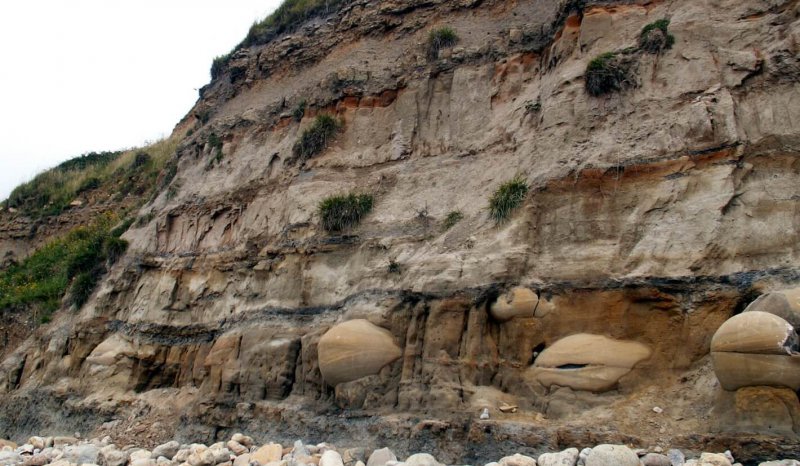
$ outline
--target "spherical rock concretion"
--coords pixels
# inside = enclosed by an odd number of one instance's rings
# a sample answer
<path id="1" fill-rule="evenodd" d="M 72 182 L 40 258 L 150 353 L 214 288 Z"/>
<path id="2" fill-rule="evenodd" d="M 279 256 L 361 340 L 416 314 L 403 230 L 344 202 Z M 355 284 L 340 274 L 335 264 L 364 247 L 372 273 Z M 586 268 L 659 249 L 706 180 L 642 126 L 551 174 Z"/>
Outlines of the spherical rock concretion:
<path id="1" fill-rule="evenodd" d="M 763 294 L 747 306 L 743 313 L 755 311 L 770 313 L 782 318 L 796 328 L 800 327 L 800 288 L 794 288 L 785 290 L 775 291 Z"/>
<path id="2" fill-rule="evenodd" d="M 395 344 L 390 332 L 375 325 L 364 319 L 356 319 L 336 325 L 326 332 L 321 338 L 318 345 L 318 358 L 320 370 L 325 381 L 332 386 L 376 374 L 386 365 L 397 359 L 401 356 L 401 349 Z"/>
<path id="3" fill-rule="evenodd" d="M 530 289 L 523 287 L 515 287 L 508 292 L 499 296 L 495 302 L 490 306 L 490 313 L 492 317 L 501 322 L 505 322 L 515 317 L 533 317 L 539 301 L 538 296 Z"/>
<path id="4" fill-rule="evenodd" d="M 766 312 L 752 311 L 734 316 L 723 323 L 712 337 L 711 346 L 711 352 L 730 352 L 764 354 L 789 354 L 792 348 L 797 346 L 796 335 L 792 326 L 782 318 Z"/>
<path id="5" fill-rule="evenodd" d="M 539 355 L 529 373 L 537 382 L 544 386 L 558 385 L 578 390 L 600 392 L 612 389 L 623 376 L 630 372 L 637 363 L 650 357 L 652 351 L 645 345 L 637 342 L 616 340 L 601 335 L 585 334 L 575 334 L 559 340 Z"/>
<path id="6" fill-rule="evenodd" d="M 798 345 L 796 332 L 790 323 L 775 314 L 759 311 L 750 311 L 731 317 L 719 328 L 712 338 L 711 347 L 712 360 L 715 372 L 723 388 L 732 391 L 743 387 L 756 386 L 788 387 L 794 390 L 800 389 L 800 356 L 797 352 Z"/>

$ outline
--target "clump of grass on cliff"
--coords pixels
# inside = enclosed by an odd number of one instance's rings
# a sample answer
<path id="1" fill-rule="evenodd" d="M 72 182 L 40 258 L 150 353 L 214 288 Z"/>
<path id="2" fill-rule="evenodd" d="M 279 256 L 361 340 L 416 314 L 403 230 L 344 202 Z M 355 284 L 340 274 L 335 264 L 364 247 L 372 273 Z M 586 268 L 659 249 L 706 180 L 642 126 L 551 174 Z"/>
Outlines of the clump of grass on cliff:
<path id="1" fill-rule="evenodd" d="M 89 226 L 77 227 L 64 236 L 53 240 L 38 249 L 20 263 L 12 265 L 0 273 L 0 309 L 32 309 L 39 312 L 43 321 L 48 319 L 50 313 L 60 307 L 63 298 L 69 289 L 70 302 L 80 307 L 87 301 L 97 282 L 108 266 L 117 260 L 127 248 L 127 242 L 119 237 L 127 228 L 125 222 L 114 229 L 117 219 L 113 214 L 103 215 Z"/>
<path id="2" fill-rule="evenodd" d="M 305 99 L 299 101 L 292 110 L 292 117 L 296 122 L 300 122 L 305 114 L 306 106 L 307 108 L 307 103 Z"/>
<path id="3" fill-rule="evenodd" d="M 489 204 L 490 216 L 498 224 L 507 220 L 511 213 L 522 204 L 527 194 L 529 187 L 525 179 L 519 175 L 514 178 L 500 185 L 490 199 Z"/>
<path id="4" fill-rule="evenodd" d="M 162 187 L 158 182 L 162 177 L 162 170 L 174 153 L 178 143 L 178 137 L 156 142 L 141 149 L 125 151 L 107 152 L 93 152 L 70 159 L 49 170 L 40 173 L 31 180 L 16 187 L 4 202 L 4 207 L 17 209 L 21 214 L 34 218 L 39 218 L 58 215 L 68 208 L 70 203 L 80 196 L 91 196 L 95 191 L 102 190 L 106 193 L 120 198 L 129 195 L 140 196 L 144 201 L 148 199 L 147 195 Z"/>
<path id="5" fill-rule="evenodd" d="M 336 195 L 325 198 L 319 204 L 318 209 L 321 220 L 321 225 L 327 232 L 338 232 L 357 224 L 372 210 L 374 200 L 372 195 L 350 193 L 345 195 Z"/>
<path id="6" fill-rule="evenodd" d="M 464 218 L 463 214 L 460 210 L 456 210 L 448 213 L 443 222 L 442 229 L 444 230 L 448 230 L 454 226 Z"/>
<path id="7" fill-rule="evenodd" d="M 640 33 L 639 42 L 639 48 L 649 53 L 656 54 L 671 48 L 674 45 L 675 39 L 673 35 L 669 34 L 668 29 L 670 23 L 670 19 L 660 19 L 645 26 Z"/>
<path id="8" fill-rule="evenodd" d="M 320 153 L 326 149 L 328 145 L 335 137 L 341 128 L 341 123 L 331 115 L 323 114 L 317 116 L 315 120 L 311 126 L 304 130 L 300 138 L 293 146 L 293 153 L 301 162 Z"/>
<path id="9" fill-rule="evenodd" d="M 214 79 L 221 75 L 232 56 L 232 52 L 219 56 L 215 57 L 212 62 L 212 65 L 210 70 L 211 78 Z"/>
<path id="10" fill-rule="evenodd" d="M 453 46 L 458 42 L 459 38 L 456 33 L 452 28 L 445 26 L 430 31 L 427 42 L 427 55 L 429 60 L 435 60 L 438 56 L 440 50 Z"/>
<path id="11" fill-rule="evenodd" d="M 223 147 L 223 140 L 213 132 L 207 137 L 207 144 L 210 149 L 211 153 L 211 157 L 207 163 L 205 169 L 210 170 L 214 165 L 218 165 L 222 160 L 224 155 L 222 151 Z"/>
<path id="12" fill-rule="evenodd" d="M 591 60 L 587 66 L 585 77 L 585 86 L 588 93 L 593 96 L 599 96 L 619 91 L 634 86 L 636 82 L 633 73 L 634 60 L 627 57 L 622 53 L 607 52 L 600 55 Z"/>

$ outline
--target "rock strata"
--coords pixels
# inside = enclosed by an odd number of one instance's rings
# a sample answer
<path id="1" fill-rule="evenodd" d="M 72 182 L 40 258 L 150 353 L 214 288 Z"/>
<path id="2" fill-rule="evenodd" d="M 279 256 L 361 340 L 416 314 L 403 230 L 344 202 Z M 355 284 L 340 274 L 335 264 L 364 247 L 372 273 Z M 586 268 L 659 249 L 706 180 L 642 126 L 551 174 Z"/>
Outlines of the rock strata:
<path id="1" fill-rule="evenodd" d="M 715 332 L 757 295 L 775 293 L 754 302 L 742 315 L 766 312 L 796 327 L 794 291 L 800 284 L 800 134 L 800 57 L 800 17 L 796 0 L 649 1 L 485 0 L 327 1 L 323 12 L 234 51 L 174 132 L 172 153 L 150 199 L 119 193 L 123 201 L 91 201 L 42 222 L 6 208 L 0 212 L 0 259 L 4 264 L 105 209 L 129 213 L 128 249 L 104 274 L 86 304 L 75 310 L 68 300 L 50 317 L 31 309 L 5 309 L 0 327 L 0 435 L 20 441 L 33 434 L 76 433 L 113 437 L 123 453 L 109 461 L 130 461 L 132 442 L 149 450 L 172 439 L 225 443 L 212 449 L 180 445 L 179 463 L 248 462 L 267 438 L 285 446 L 270 462 L 316 464 L 325 452 L 307 445 L 294 451 L 289 441 L 302 436 L 366 450 L 342 462 L 354 466 L 377 446 L 392 445 L 396 453 L 428 452 L 443 464 L 469 463 L 599 444 L 671 445 L 693 451 L 729 445 L 743 464 L 800 451 L 795 425 L 797 370 L 790 331 L 774 341 L 760 339 L 765 327 L 744 325 L 716 352 L 709 345 Z M 324 200 L 347 192 L 365 196 L 372 209 L 343 231 L 327 231 L 319 213 Z M 623 89 L 599 97 L 586 92 L 587 68 L 614 54 L 634 65 Z M 334 138 L 314 156 L 300 159 L 294 148 L 322 114 L 342 123 Z M 434 54 L 426 46 L 432 31 L 447 27 L 460 39 Z M 665 48 L 655 55 L 637 48 L 643 31 L 657 27 Z M 500 223 L 489 206 L 514 205 Z M 228 437 L 237 430 L 251 434 L 257 443 Z M 65 451 L 65 439 L 57 439 L 46 448 Z"/>

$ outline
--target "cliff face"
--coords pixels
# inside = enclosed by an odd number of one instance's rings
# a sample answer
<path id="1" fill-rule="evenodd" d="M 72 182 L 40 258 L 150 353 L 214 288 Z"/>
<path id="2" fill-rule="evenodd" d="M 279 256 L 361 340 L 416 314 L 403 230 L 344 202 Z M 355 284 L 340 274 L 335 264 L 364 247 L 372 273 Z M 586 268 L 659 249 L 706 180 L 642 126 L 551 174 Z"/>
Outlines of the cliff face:
<path id="1" fill-rule="evenodd" d="M 265 45 L 239 50 L 175 131 L 193 130 L 177 150 L 178 173 L 170 187 L 140 212 L 152 221 L 125 233 L 131 247 L 77 316 L 64 311 L 13 351 L 0 366 L 0 433 L 17 436 L 59 428 L 99 429 L 121 436 L 144 432 L 219 437 L 236 428 L 290 438 L 334 431 L 331 441 L 439 446 L 446 461 L 469 461 L 522 444 L 533 451 L 600 440 L 735 449 L 736 458 L 757 458 L 766 452 L 797 451 L 800 416 L 791 401 L 768 425 L 720 422 L 719 400 L 726 397 L 710 365 L 709 346 L 716 329 L 760 294 L 800 284 L 799 254 L 800 138 L 800 7 L 795 0 L 606 2 L 440 0 L 436 1 L 355 2 Z M 591 58 L 612 50 L 633 56 L 635 82 L 622 92 L 594 98 L 585 91 L 584 73 Z M 374 209 L 360 224 L 340 235 L 320 228 L 317 205 L 326 196 L 352 191 L 374 194 Z M 304 161 L 293 155 L 292 146 L 321 112 L 341 117 L 344 128 L 324 153 Z M 498 226 L 487 214 L 488 200 L 499 185 L 517 175 L 531 186 L 523 206 Z M 676 43 L 658 55 L 633 50 L 644 25 L 666 17 Z M 461 40 L 429 58 L 424 44 L 432 27 L 451 26 Z M 341 329 L 343 348 L 319 343 L 330 328 L 355 319 L 366 319 L 363 332 Z M 464 217 L 448 230 L 442 223 L 452 210 Z M 345 358 L 344 364 L 320 372 L 320 362 Z M 482 407 L 491 408 L 492 421 L 476 421 Z M 292 113 L 303 101 L 306 110 L 298 123 Z"/>

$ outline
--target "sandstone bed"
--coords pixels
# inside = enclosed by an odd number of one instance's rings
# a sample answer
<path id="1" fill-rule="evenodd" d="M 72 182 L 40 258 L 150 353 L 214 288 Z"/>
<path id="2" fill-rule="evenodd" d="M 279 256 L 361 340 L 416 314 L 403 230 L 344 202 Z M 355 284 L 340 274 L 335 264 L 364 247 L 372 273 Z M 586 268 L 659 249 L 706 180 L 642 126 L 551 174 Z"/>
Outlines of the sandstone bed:
<path id="1" fill-rule="evenodd" d="M 82 309 L 60 311 L 51 323 L 25 335 L 17 330 L 0 366 L 0 434 L 17 440 L 63 430 L 139 441 L 145 449 L 170 439 L 214 443 L 240 430 L 286 442 L 309 437 L 373 448 L 390 443 L 400 454 L 431 450 L 445 463 L 491 461 L 509 453 L 535 454 L 603 443 L 732 453 L 746 462 L 796 456 L 800 450 L 795 301 L 800 280 L 799 239 L 800 4 L 795 1 L 491 1 L 436 0 L 397 2 L 353 2 L 328 18 L 318 18 L 280 39 L 235 53 L 225 72 L 201 91 L 201 98 L 174 132 L 185 137 L 176 154 L 178 173 L 171 187 L 141 209 L 142 223 L 123 235 L 132 245 Z M 643 25 L 667 16 L 676 41 L 671 50 L 639 57 L 636 87 L 611 96 L 591 97 L 584 90 L 584 70 L 594 55 L 635 45 Z M 742 326 L 733 345 L 713 346 L 714 333 L 753 302 L 790 326 L 780 342 L 757 342 L 740 347 Z M 324 196 L 351 191 L 374 194 L 375 208 L 357 227 L 333 235 L 320 228 L 316 207 Z M 292 145 L 320 112 L 340 116 L 345 128 L 325 153 L 304 162 L 293 156 Z M 519 173 L 532 187 L 522 207 L 498 226 L 487 215 L 487 201 L 496 187 Z M 727 378 L 724 359 L 743 354 L 751 361 L 769 358 L 786 368 L 777 376 Z M 34 244 L 22 215 L 3 213 L 2 253 L 22 254 Z M 423 45 L 431 26 L 451 25 L 462 40 L 430 61 Z M 441 221 L 457 209 L 465 217 L 446 231 Z M 308 104 L 302 119 L 295 123 L 291 111 L 303 99 Z M 222 138 L 221 158 L 208 143 L 211 133 Z"/>

